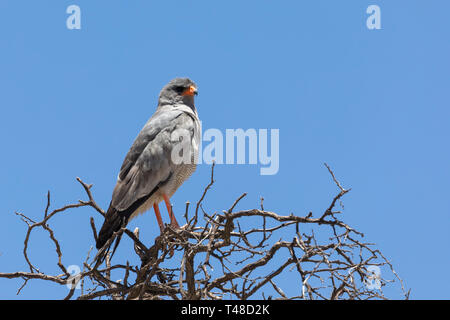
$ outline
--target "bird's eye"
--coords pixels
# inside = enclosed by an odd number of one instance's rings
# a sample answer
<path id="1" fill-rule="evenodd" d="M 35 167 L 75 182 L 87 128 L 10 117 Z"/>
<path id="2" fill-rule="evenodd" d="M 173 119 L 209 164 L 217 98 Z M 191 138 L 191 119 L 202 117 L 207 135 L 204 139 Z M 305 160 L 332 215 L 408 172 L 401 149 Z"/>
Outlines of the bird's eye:
<path id="1" fill-rule="evenodd" d="M 174 89 L 176 92 L 182 94 L 180 93 L 184 92 L 185 88 L 182 86 L 177 86 L 175 87 L 174 88 Z"/>

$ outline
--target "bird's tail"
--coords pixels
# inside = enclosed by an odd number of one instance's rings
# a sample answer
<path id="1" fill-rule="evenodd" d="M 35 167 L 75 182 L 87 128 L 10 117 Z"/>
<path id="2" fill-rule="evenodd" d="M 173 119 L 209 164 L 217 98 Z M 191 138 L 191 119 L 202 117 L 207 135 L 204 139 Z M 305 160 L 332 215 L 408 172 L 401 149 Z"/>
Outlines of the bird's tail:
<path id="1" fill-rule="evenodd" d="M 121 239 L 121 234 L 116 233 L 123 227 L 125 227 L 128 221 L 128 217 L 125 215 L 123 215 L 110 205 L 108 211 L 107 211 L 105 220 L 98 234 L 96 244 L 96 248 L 99 250 L 94 260 L 96 264 L 101 264 L 105 258 L 107 253 L 108 253 L 113 241 L 116 240 L 111 256 L 113 255 Z"/>

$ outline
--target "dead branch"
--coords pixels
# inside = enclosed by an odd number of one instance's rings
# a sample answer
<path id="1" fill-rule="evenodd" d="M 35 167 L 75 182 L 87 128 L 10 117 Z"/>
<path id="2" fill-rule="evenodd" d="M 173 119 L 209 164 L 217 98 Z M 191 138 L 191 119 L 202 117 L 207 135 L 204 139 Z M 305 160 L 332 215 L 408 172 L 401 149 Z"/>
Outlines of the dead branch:
<path id="1" fill-rule="evenodd" d="M 155 239 L 154 244 L 148 247 L 139 240 L 139 229 L 132 232 L 126 228 L 119 229 L 118 234 L 127 236 L 133 241 L 133 252 L 139 257 L 140 265 L 134 266 L 128 262 L 114 265 L 107 255 L 104 266 L 88 264 L 90 251 L 82 265 L 84 270 L 75 277 L 70 275 L 62 260 L 62 249 L 49 222 L 57 214 L 81 207 L 90 206 L 104 218 L 105 213 L 96 203 L 91 191 L 92 186 L 77 178 L 87 195 L 88 199 L 50 211 L 50 191 L 47 195 L 47 201 L 42 220 L 37 222 L 22 213 L 15 212 L 28 226 L 25 236 L 23 254 L 29 268 L 29 272 L 0 273 L 0 278 L 19 279 L 24 281 L 17 294 L 32 280 L 39 279 L 69 286 L 66 299 L 168 299 L 248 299 L 253 298 L 290 299 L 385 299 L 383 288 L 388 285 L 399 285 L 406 299 L 410 295 L 390 262 L 374 245 L 363 241 L 364 235 L 336 217 L 336 205 L 349 190 L 342 187 L 329 166 L 325 165 L 339 191 L 321 215 L 310 212 L 304 216 L 284 215 L 265 210 L 262 197 L 259 209 L 235 210 L 245 193 L 238 197 L 227 211 L 208 213 L 201 207 L 207 193 L 214 183 L 214 163 L 211 172 L 211 178 L 189 220 L 189 201 L 186 205 L 184 216 L 187 224 L 179 230 L 174 230 L 169 226 Z M 28 254 L 30 235 L 37 227 L 46 230 L 55 247 L 58 266 L 62 273 L 58 275 L 48 275 L 40 271 L 30 260 Z M 123 272 L 123 280 L 115 281 L 110 278 L 112 272 Z M 98 235 L 92 216 L 90 221 L 94 243 Z M 81 292 L 77 288 L 77 283 L 81 283 Z"/>

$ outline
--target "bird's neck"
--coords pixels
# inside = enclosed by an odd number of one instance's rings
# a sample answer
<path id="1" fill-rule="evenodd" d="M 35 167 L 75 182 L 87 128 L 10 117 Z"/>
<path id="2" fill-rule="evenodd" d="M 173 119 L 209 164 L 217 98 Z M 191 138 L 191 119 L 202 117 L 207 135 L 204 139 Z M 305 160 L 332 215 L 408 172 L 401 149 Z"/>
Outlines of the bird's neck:
<path id="1" fill-rule="evenodd" d="M 196 107 L 195 109 L 194 99 L 190 97 L 185 97 L 187 98 L 182 99 L 179 101 L 175 101 L 167 99 L 161 98 L 159 100 L 158 106 L 161 107 L 169 106 L 184 105 L 188 107 L 195 113 L 196 113 Z"/>

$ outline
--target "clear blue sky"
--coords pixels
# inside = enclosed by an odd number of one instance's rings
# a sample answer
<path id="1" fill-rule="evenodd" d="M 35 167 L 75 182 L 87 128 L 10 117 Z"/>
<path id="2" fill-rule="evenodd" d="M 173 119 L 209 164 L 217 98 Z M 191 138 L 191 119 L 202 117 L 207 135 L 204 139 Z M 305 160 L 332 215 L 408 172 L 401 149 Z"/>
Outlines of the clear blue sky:
<path id="1" fill-rule="evenodd" d="M 197 82 L 200 94 L 196 102 L 204 128 L 280 128 L 280 171 L 274 176 L 260 176 L 258 165 L 220 165 L 216 171 L 216 183 L 205 204 L 205 208 L 218 211 L 229 207 L 239 194 L 249 192 L 239 208 L 258 208 L 260 196 L 264 196 L 266 209 L 284 214 L 319 213 L 327 207 L 336 189 L 323 163 L 327 161 L 345 187 L 353 189 L 344 199 L 345 209 L 343 220 L 366 234 L 365 239 L 376 244 L 391 261 L 411 291 L 411 299 L 448 298 L 449 268 L 450 153 L 449 142 L 450 28 L 447 22 L 450 6 L 449 1 L 368 1 L 362 0 L 330 1 L 86 1 L 45 1 L 1 0 L 0 5 L 0 99 L 1 179 L 0 272 L 28 270 L 22 254 L 26 226 L 13 212 L 18 211 L 37 219 L 42 217 L 48 189 L 52 192 L 52 206 L 56 207 L 85 197 L 75 177 L 94 184 L 93 192 L 98 203 L 104 208 L 108 205 L 119 167 L 134 138 L 155 109 L 157 96 L 162 86 L 175 76 L 188 76 Z M 82 209 L 59 216 L 51 223 L 63 247 L 63 260 L 66 265 L 81 263 L 93 242 L 88 218 L 94 215 L 98 226 L 102 220 L 94 211 Z M 183 212 L 185 201 L 196 202 L 209 179 L 210 167 L 202 164 L 192 178 L 181 187 L 172 200 L 176 212 Z M 53 245 L 45 232 L 35 232 L 29 258 L 45 272 L 58 273 Z M 67 288 L 36 281 L 30 281 L 18 298 L 61 298 L 67 294 Z M 141 227 L 143 240 L 150 242 L 159 233 L 153 213 L 134 219 L 129 228 Z M 72 4 L 80 5 L 82 13 L 82 30 L 67 30 L 65 9 Z M 382 30 L 367 30 L 365 9 L 373 3 L 381 7 Z M 0 279 L 0 299 L 13 299 L 21 281 Z M 129 253 L 123 246 L 115 257 L 125 259 Z"/>

